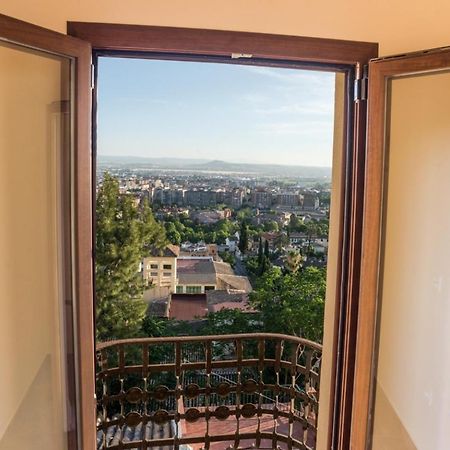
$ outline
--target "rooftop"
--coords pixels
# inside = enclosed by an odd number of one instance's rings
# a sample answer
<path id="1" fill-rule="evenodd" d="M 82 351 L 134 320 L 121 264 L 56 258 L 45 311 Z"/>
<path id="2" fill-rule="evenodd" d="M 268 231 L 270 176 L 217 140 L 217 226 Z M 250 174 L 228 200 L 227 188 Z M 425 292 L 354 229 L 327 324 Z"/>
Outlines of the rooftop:
<path id="1" fill-rule="evenodd" d="M 148 254 L 154 257 L 173 257 L 175 258 L 179 256 L 180 252 L 180 247 L 176 245 L 171 244 L 167 244 L 164 248 L 160 249 L 156 247 L 151 247 Z"/>
<path id="2" fill-rule="evenodd" d="M 192 320 L 198 317 L 204 317 L 207 312 L 206 294 L 191 295 L 179 294 L 181 295 L 173 294 L 170 309 L 169 317 L 173 319 L 182 320 Z"/>
<path id="3" fill-rule="evenodd" d="M 237 290 L 232 290 L 220 290 L 208 291 L 206 295 L 208 312 L 215 312 L 219 311 L 223 309 L 238 309 L 242 311 L 249 312 L 253 311 L 248 302 L 248 295 L 245 291 Z"/>
<path id="4" fill-rule="evenodd" d="M 198 284 L 203 285 L 216 285 L 218 275 L 234 275 L 234 271 L 228 263 L 218 262 L 212 260 L 212 258 L 178 258 L 177 263 L 177 270 L 178 284 L 183 285 L 194 285 Z"/>

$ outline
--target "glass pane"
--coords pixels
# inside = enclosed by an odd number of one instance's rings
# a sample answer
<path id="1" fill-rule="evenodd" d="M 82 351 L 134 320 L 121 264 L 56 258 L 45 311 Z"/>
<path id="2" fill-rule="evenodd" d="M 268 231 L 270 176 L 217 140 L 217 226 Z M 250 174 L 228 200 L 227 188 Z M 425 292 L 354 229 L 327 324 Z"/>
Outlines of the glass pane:
<path id="1" fill-rule="evenodd" d="M 308 71 L 294 68 L 147 59 L 113 58 L 109 56 L 98 58 L 98 112 L 96 297 L 98 342 L 109 347 L 108 365 L 115 364 L 117 339 L 144 334 L 151 344 L 155 336 L 166 336 L 171 350 L 149 350 L 149 356 L 160 354 L 159 362 L 174 362 L 173 342 L 185 335 L 195 336 L 195 344 L 180 358 L 187 363 L 206 360 L 200 349 L 206 336 L 251 333 L 242 349 L 219 339 L 211 348 L 211 359 L 225 370 L 206 367 L 201 374 L 182 370 L 183 383 L 204 386 L 210 376 L 213 390 L 222 382 L 234 387 L 229 396 L 216 395 L 218 391 L 189 398 L 178 390 L 181 404 L 169 400 L 165 407 L 172 415 L 176 407 L 192 408 L 221 407 L 237 412 L 241 402 L 250 410 L 263 401 L 266 409 L 260 416 L 266 432 L 273 433 L 273 442 L 259 442 L 259 437 L 234 444 L 240 448 L 277 446 L 317 448 L 328 434 L 329 400 L 333 386 L 334 334 L 341 233 L 346 86 L 345 74 Z M 257 358 L 261 332 L 282 333 L 323 343 L 320 355 L 306 346 L 298 355 L 299 372 L 294 381 L 281 365 L 273 369 L 269 363 L 275 354 L 276 337 L 266 339 L 267 352 L 261 356 L 260 371 L 248 365 L 238 381 L 236 367 L 231 364 L 241 352 L 244 358 Z M 246 433 L 259 433 L 259 419 L 239 415 L 223 425 L 212 416 L 200 419 L 194 426 L 174 415 L 171 424 L 183 433 L 183 439 L 199 439 L 198 448 L 205 445 L 205 433 L 221 436 L 214 449 L 230 448 L 230 438 Z M 115 374 L 105 382 L 98 374 L 97 399 L 103 426 L 123 407 L 139 411 L 142 406 L 109 401 L 119 383 Z M 258 398 L 252 391 L 240 399 L 235 393 L 245 380 L 258 380 L 267 386 Z M 132 274 L 141 266 L 138 276 L 111 289 L 111 282 L 119 272 Z M 156 387 L 167 378 L 163 367 L 145 382 Z M 115 442 L 108 424 L 98 434 L 104 445 Z M 141 237 L 132 229 L 139 221 L 154 232 Z M 124 381 L 130 389 L 142 388 L 143 380 L 126 376 Z M 295 391 L 285 386 L 294 383 L 296 392 L 307 392 L 312 401 L 288 397 Z M 290 426 L 288 417 L 274 417 L 274 404 L 281 411 L 290 411 L 295 416 Z M 156 413 L 162 406 L 156 403 L 145 405 L 147 414 Z M 285 349 L 287 355 L 297 347 L 287 338 Z M 134 356 L 144 361 L 147 357 L 138 349 Z M 145 438 L 136 427 L 139 442 Z M 307 418 L 308 430 L 301 431 L 304 423 Z M 324 432 L 315 433 L 318 423 Z M 155 441 L 155 433 L 146 439 Z"/>
<path id="2" fill-rule="evenodd" d="M 0 288 L 0 450 L 11 450 L 33 448 L 61 450 L 67 448 L 67 415 L 66 349 L 72 339 L 65 338 L 65 317 L 70 307 L 63 308 L 67 283 L 63 283 L 63 198 L 62 179 L 68 184 L 68 168 L 70 115 L 68 107 L 70 98 L 70 60 L 53 56 L 0 42 Z M 65 201 L 65 211 L 70 207 Z"/>
<path id="3" fill-rule="evenodd" d="M 383 265 L 381 271 L 380 288 L 379 343 L 376 379 L 373 443 L 373 450 L 390 450 L 417 449 L 422 450 L 450 448 L 450 323 L 450 209 L 447 202 L 450 192 L 450 73 L 441 73 L 395 79 L 391 82 L 387 131 L 388 158 L 386 165 L 389 169 L 386 178 L 384 238 L 382 246 Z"/>

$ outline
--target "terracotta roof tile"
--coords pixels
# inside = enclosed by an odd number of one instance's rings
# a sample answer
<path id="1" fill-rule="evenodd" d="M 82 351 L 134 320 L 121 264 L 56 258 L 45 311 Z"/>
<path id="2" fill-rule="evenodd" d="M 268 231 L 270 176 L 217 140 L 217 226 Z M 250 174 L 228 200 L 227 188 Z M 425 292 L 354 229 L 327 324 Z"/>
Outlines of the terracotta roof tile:
<path id="1" fill-rule="evenodd" d="M 192 320 L 198 317 L 204 317 L 207 313 L 206 294 L 193 295 L 179 294 L 173 294 L 171 304 L 169 315 L 170 318 L 180 320 Z"/>

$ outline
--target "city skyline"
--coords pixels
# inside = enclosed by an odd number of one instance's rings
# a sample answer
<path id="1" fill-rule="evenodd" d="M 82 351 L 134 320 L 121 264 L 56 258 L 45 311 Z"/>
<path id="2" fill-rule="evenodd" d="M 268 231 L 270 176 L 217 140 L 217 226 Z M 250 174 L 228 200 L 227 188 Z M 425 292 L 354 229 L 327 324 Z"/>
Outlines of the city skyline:
<path id="1" fill-rule="evenodd" d="M 334 73 L 240 65 L 113 58 L 100 58 L 98 86 L 98 155 L 110 156 L 159 158 L 163 157 L 197 159 L 238 163 L 293 165 L 331 167 L 332 154 L 334 92 Z"/>

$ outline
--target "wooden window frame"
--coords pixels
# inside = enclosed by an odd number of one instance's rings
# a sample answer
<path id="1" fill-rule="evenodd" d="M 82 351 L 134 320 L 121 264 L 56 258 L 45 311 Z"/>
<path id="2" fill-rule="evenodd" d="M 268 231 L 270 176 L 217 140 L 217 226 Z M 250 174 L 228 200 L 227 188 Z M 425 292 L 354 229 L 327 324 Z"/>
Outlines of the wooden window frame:
<path id="1" fill-rule="evenodd" d="M 364 234 L 361 261 L 361 281 L 360 296 L 362 300 L 359 314 L 356 367 L 355 372 L 354 401 L 350 449 L 365 449 L 371 447 L 375 393 L 374 378 L 376 367 L 378 339 L 380 269 L 382 262 L 382 251 L 385 209 L 386 158 L 388 150 L 385 145 L 388 132 L 386 118 L 390 116 L 388 111 L 389 99 L 389 80 L 399 76 L 415 76 L 438 72 L 450 67 L 450 51 L 448 47 L 383 58 L 372 61 L 369 66 L 370 73 L 367 148 L 367 179 L 365 191 Z"/>
<path id="2" fill-rule="evenodd" d="M 72 204 L 71 218 L 64 217 L 63 223 L 64 257 L 64 355 L 67 367 L 67 408 L 68 414 L 67 423 L 68 446 L 70 450 L 94 448 L 96 431 L 95 422 L 95 385 L 93 291 L 92 234 L 91 137 L 91 85 L 90 81 L 91 47 L 87 42 L 13 18 L 0 14 L 0 33 L 2 40 L 30 49 L 70 58 L 74 63 L 73 126 L 73 154 L 63 154 L 62 158 L 70 165 L 71 175 L 64 169 L 63 176 L 70 176 L 73 193 L 68 186 L 64 186 L 61 195 Z"/>
<path id="3" fill-rule="evenodd" d="M 194 61 L 208 61 L 255 65 L 286 67 L 345 72 L 346 76 L 345 133 L 345 151 L 342 177 L 343 187 L 341 230 L 338 274 L 340 274 L 336 299 L 333 373 L 335 381 L 330 402 L 330 427 L 327 447 L 344 450 L 349 448 L 352 411 L 354 365 L 356 342 L 356 329 L 359 305 L 359 285 L 365 167 L 366 100 L 354 101 L 355 79 L 361 79 L 364 65 L 378 54 L 378 44 L 373 43 L 243 32 L 151 26 L 77 22 L 68 22 L 68 34 L 87 41 L 92 45 L 94 60 L 99 56 L 115 56 Z M 93 112 L 93 167 L 95 167 L 96 141 L 96 106 L 94 101 Z"/>

